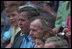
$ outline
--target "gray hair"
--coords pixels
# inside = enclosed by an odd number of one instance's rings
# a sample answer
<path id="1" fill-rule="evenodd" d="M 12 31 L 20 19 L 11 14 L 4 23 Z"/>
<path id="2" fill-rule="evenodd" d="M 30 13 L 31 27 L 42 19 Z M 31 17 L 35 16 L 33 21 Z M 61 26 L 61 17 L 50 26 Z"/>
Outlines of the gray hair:
<path id="1" fill-rule="evenodd" d="M 55 48 L 68 48 L 68 45 L 66 40 L 62 39 L 61 38 L 57 36 L 55 36 L 48 38 L 46 41 L 46 43 L 54 42 L 55 46 Z"/>

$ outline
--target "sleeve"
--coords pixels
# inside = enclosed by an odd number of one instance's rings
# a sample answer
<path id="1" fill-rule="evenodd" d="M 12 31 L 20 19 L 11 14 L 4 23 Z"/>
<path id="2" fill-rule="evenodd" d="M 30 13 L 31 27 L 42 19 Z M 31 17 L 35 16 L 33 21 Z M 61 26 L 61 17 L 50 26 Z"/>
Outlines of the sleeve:
<path id="1" fill-rule="evenodd" d="M 61 26 L 62 18 L 63 14 L 61 13 L 63 13 L 62 8 L 61 6 L 60 6 L 57 13 L 57 19 L 56 17 L 55 27 L 60 27 Z"/>
<path id="2" fill-rule="evenodd" d="M 3 36 L 3 39 L 6 41 L 10 39 L 11 38 L 11 34 L 10 30 L 9 30 L 5 32 Z"/>
<path id="3" fill-rule="evenodd" d="M 68 2 L 68 1 L 64 2 L 59 8 L 57 14 L 56 22 L 55 23 L 55 27 L 59 27 L 62 26 L 62 22 L 65 21 L 66 21 L 66 17 L 68 14 L 68 10 L 66 10 L 66 9 Z"/>

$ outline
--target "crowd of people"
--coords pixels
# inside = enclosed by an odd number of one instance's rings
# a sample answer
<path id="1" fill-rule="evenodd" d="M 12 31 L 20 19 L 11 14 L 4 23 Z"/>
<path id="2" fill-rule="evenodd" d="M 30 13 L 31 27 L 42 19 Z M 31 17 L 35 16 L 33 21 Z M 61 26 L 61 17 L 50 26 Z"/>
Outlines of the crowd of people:
<path id="1" fill-rule="evenodd" d="M 1 1 L 1 48 L 71 48 L 71 1 Z"/>

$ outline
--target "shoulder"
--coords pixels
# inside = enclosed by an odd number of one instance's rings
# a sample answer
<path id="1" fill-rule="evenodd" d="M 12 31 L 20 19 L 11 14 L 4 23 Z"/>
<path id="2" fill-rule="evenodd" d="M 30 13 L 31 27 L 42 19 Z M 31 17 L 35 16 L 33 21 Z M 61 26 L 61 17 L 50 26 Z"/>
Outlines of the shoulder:
<path id="1" fill-rule="evenodd" d="M 15 36 L 15 38 L 19 36 L 21 32 L 20 30 Z"/>

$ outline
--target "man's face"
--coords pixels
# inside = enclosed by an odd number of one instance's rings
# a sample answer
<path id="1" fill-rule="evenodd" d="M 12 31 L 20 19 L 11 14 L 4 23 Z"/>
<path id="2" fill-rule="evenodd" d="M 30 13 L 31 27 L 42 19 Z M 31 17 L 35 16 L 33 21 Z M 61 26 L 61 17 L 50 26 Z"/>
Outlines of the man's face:
<path id="1" fill-rule="evenodd" d="M 20 27 L 22 31 L 27 31 L 28 30 L 30 26 L 30 22 L 28 18 L 27 12 L 23 12 L 19 14 L 19 27 Z"/>
<path id="2" fill-rule="evenodd" d="M 30 25 L 30 34 L 32 37 L 33 38 L 41 38 L 42 37 L 41 28 L 40 30 L 41 23 L 39 19 L 37 19 L 33 21 Z"/>
<path id="3" fill-rule="evenodd" d="M 16 24 L 18 13 L 17 11 L 11 11 L 13 12 L 9 12 L 8 15 L 9 20 L 11 24 Z"/>

